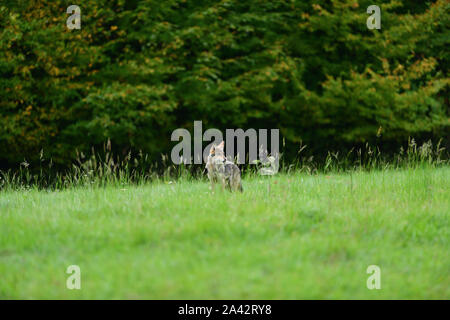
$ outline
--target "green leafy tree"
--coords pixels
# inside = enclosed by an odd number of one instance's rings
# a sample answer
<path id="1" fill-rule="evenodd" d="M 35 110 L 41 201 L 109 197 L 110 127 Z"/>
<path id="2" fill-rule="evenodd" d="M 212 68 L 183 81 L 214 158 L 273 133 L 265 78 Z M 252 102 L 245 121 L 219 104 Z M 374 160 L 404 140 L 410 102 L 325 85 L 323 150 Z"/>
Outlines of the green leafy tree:
<path id="1" fill-rule="evenodd" d="M 23 160 L 37 160 L 41 149 L 59 165 L 68 166 L 74 158 L 76 150 L 86 151 L 100 146 L 110 137 L 115 152 L 121 155 L 140 150 L 155 156 L 171 151 L 170 133 L 177 127 L 192 128 L 194 120 L 203 120 L 204 127 L 229 128 L 280 128 L 288 149 L 303 141 L 315 152 L 368 142 L 401 143 L 410 136 L 418 138 L 449 138 L 448 72 L 449 2 L 441 0 L 428 3 L 392 0 L 378 1 L 382 14 L 382 30 L 370 30 L 366 27 L 367 9 L 372 1 L 336 0 L 299 1 L 295 0 L 158 1 L 148 0 L 80 1 L 82 23 L 81 30 L 69 30 L 66 25 L 68 1 L 29 1 L 0 3 L 0 161 L 3 166 L 11 166 Z"/>

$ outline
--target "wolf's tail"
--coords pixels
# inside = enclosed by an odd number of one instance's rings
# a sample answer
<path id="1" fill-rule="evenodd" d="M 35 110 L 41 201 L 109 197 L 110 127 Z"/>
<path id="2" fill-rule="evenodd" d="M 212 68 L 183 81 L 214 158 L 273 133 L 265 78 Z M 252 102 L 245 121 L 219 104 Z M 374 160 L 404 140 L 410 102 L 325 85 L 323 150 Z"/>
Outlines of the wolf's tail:
<path id="1" fill-rule="evenodd" d="M 242 181 L 240 174 L 240 171 L 236 176 L 237 184 L 237 188 L 242 194 L 243 190 Z"/>
<path id="2" fill-rule="evenodd" d="M 235 165 L 235 169 L 233 173 L 234 186 L 234 190 L 238 190 L 241 192 L 243 192 L 243 188 L 242 183 L 240 171 L 238 167 L 236 166 Z"/>

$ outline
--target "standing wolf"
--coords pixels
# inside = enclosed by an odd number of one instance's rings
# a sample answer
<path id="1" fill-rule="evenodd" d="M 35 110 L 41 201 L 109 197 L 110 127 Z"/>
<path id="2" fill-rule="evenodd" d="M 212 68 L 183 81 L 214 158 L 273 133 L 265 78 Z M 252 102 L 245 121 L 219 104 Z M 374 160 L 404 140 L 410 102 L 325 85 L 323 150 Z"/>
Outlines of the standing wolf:
<path id="1" fill-rule="evenodd" d="M 211 189 L 214 190 L 214 186 L 215 182 L 220 181 L 224 190 L 226 186 L 230 191 L 240 190 L 238 191 L 243 192 L 243 190 L 240 171 L 237 165 L 230 161 L 226 159 L 224 151 L 224 140 L 218 145 L 213 145 L 210 150 L 210 153 L 207 159 L 206 167 L 208 171 L 208 177 L 211 183 Z"/>

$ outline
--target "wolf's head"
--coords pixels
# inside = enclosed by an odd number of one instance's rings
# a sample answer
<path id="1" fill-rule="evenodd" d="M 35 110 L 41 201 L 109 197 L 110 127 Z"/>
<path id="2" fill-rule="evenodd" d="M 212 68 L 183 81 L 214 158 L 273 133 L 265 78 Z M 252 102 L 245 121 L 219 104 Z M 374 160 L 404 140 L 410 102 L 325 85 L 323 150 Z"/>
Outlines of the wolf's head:
<path id="1" fill-rule="evenodd" d="M 220 156 L 224 157 L 225 156 L 224 151 L 224 142 L 223 140 L 220 144 L 216 145 L 215 144 L 211 147 L 210 152 L 210 156 L 212 157 L 216 156 Z"/>

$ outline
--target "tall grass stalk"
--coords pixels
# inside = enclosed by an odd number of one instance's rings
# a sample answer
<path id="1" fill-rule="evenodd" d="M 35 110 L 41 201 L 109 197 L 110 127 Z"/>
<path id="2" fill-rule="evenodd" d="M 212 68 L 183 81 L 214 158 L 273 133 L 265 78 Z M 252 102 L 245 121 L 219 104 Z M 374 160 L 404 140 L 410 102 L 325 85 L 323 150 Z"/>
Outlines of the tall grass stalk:
<path id="1" fill-rule="evenodd" d="M 157 181 L 168 183 L 175 180 L 205 179 L 205 165 L 184 164 L 176 166 L 171 162 L 169 156 L 163 154 L 160 161 L 154 161 L 141 151 L 134 155 L 130 152 L 124 157 L 115 156 L 111 151 L 111 143 L 108 139 L 103 148 L 103 152 L 99 153 L 92 149 L 89 155 L 76 151 L 76 160 L 70 169 L 63 171 L 53 170 L 53 159 L 45 159 L 43 149 L 40 153 L 39 168 L 34 168 L 25 159 L 18 168 L 0 171 L 0 190 L 11 190 L 37 188 L 42 189 L 62 189 L 80 186 L 103 187 L 108 185 L 123 186 L 134 184 L 140 185 Z M 300 144 L 296 159 L 290 163 L 286 163 L 284 158 L 280 155 L 281 160 L 280 173 L 292 173 L 297 172 L 311 175 L 321 173 L 381 170 L 388 170 L 404 168 L 414 169 L 420 167 L 437 167 L 449 164 L 448 152 L 441 145 L 441 140 L 434 146 L 430 140 L 418 146 L 414 139 L 409 139 L 406 148 L 401 147 L 399 151 L 393 156 L 383 155 L 378 147 L 374 147 L 367 144 L 362 148 L 353 148 L 346 153 L 330 151 L 323 161 L 316 161 L 313 156 L 303 156 L 306 145 Z M 258 165 L 252 164 L 248 163 L 240 166 L 244 178 L 250 178 L 258 175 Z"/>

